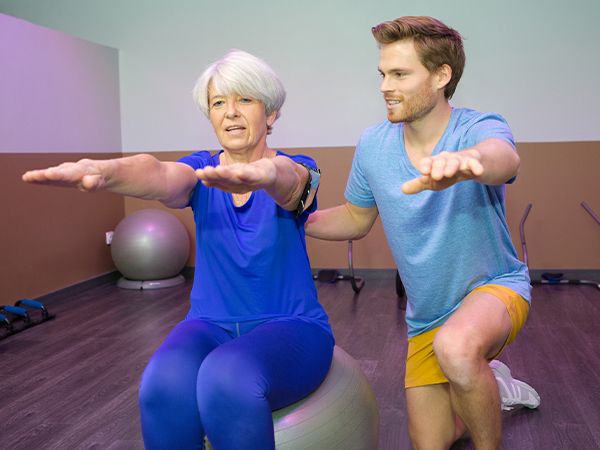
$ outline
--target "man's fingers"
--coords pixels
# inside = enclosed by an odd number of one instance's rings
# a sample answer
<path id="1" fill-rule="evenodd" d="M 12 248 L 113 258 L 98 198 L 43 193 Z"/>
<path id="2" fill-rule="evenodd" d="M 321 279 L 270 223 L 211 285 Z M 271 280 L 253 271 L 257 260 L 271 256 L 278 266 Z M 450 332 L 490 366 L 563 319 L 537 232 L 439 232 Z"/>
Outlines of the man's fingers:
<path id="1" fill-rule="evenodd" d="M 484 171 L 482 164 L 476 159 L 472 158 L 468 160 L 468 164 L 469 168 L 473 175 L 477 177 L 482 175 Z"/>
<path id="2" fill-rule="evenodd" d="M 428 181 L 431 179 L 427 176 L 423 176 L 418 178 L 413 179 L 406 182 L 402 185 L 402 189 L 403 193 L 408 194 L 415 194 L 420 192 L 426 189 L 429 184 Z"/>
<path id="3" fill-rule="evenodd" d="M 452 158 L 447 159 L 443 175 L 446 178 L 450 178 L 454 177 L 459 170 L 460 166 L 460 160 L 457 158 L 452 157 Z"/>
<path id="4" fill-rule="evenodd" d="M 422 175 L 428 175 L 431 173 L 433 160 L 431 157 L 427 157 L 422 159 L 419 163 L 419 167 L 418 168 Z"/>
<path id="5" fill-rule="evenodd" d="M 439 156 L 432 161 L 431 178 L 434 180 L 441 180 L 444 176 L 444 171 L 446 167 L 446 163 L 447 161 L 445 157 Z"/>
<path id="6" fill-rule="evenodd" d="M 461 181 L 475 178 L 480 176 L 484 173 L 484 169 L 478 158 L 472 155 L 443 152 L 433 157 L 428 157 L 421 159 L 418 165 L 419 171 L 423 174 L 420 178 L 416 178 L 407 182 L 402 185 L 402 191 L 406 194 L 415 194 L 425 190 L 432 190 L 437 191 L 445 189 Z"/>

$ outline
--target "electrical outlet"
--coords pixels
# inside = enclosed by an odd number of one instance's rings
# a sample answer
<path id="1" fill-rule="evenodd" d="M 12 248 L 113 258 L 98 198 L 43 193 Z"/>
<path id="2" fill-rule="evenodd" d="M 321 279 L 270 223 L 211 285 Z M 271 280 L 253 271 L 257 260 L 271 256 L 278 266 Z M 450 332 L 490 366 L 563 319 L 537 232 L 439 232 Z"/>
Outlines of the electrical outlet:
<path id="1" fill-rule="evenodd" d="M 114 233 L 113 231 L 109 231 L 105 233 L 105 241 L 106 245 L 111 245 Z"/>

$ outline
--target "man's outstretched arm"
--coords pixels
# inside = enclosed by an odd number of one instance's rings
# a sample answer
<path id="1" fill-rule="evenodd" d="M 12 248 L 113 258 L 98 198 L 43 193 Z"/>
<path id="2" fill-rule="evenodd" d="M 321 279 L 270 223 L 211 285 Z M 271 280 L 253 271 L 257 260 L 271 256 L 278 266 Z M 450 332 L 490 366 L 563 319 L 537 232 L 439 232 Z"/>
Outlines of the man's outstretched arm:
<path id="1" fill-rule="evenodd" d="M 402 189 L 405 194 L 415 194 L 425 190 L 432 190 L 437 191 L 445 189 L 461 181 L 474 180 L 483 184 L 498 185 L 505 183 L 516 175 L 520 164 L 520 159 L 513 146 L 503 139 L 492 138 L 481 142 L 473 147 L 456 152 L 443 152 L 435 156 L 424 158 L 419 162 L 418 169 L 423 175 L 403 184 Z"/>
<path id="2" fill-rule="evenodd" d="M 305 227 L 307 235 L 315 238 L 327 240 L 356 240 L 365 236 L 371 229 L 378 215 L 378 209 L 374 207 L 365 208 L 359 207 L 347 201 L 345 204 L 335 207 L 317 211 L 309 216 Z"/>

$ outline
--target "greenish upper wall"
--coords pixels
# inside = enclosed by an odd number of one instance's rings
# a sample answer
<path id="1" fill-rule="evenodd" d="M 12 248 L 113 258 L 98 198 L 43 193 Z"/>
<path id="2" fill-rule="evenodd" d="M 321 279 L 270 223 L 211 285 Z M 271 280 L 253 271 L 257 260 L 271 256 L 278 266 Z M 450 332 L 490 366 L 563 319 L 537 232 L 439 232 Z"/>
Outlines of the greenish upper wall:
<path id="1" fill-rule="evenodd" d="M 361 0 L 296 1 L 238 0 L 223 2 L 200 0 L 89 0 L 85 1 L 65 0 L 0 0 L 0 11 L 119 50 L 122 140 L 124 152 L 178 150 L 218 147 L 208 124 L 191 100 L 190 92 L 197 77 L 206 65 L 232 48 L 242 48 L 267 60 L 281 76 L 288 90 L 288 99 L 269 143 L 277 148 L 353 146 L 363 128 L 384 118 L 384 108 L 378 89 L 377 50 L 369 30 L 374 24 L 403 15 L 434 15 L 459 30 L 464 35 L 467 54 L 466 71 L 453 101 L 454 105 L 499 112 L 508 119 L 519 142 L 593 141 L 600 139 L 599 115 L 600 91 L 596 86 L 600 65 L 596 22 L 600 15 L 600 3 L 596 0 L 503 1 L 429 0 L 413 3 L 384 0 L 369 2 Z"/>

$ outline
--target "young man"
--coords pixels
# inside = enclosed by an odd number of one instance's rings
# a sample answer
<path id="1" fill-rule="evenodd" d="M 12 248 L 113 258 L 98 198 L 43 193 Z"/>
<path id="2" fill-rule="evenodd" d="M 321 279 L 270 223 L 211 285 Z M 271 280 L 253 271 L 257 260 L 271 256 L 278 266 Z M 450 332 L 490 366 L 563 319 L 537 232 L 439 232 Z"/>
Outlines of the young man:
<path id="1" fill-rule="evenodd" d="M 447 449 L 468 430 L 477 449 L 498 449 L 501 444 L 501 408 L 499 388 L 502 392 L 502 405 L 505 409 L 520 403 L 533 409 L 539 405 L 539 396 L 530 386 L 512 378 L 507 367 L 493 359 L 512 341 L 525 322 L 530 305 L 530 282 L 526 266 L 518 260 L 505 220 L 504 184 L 513 180 L 520 165 L 511 131 L 500 115 L 450 107 L 449 101 L 461 76 L 465 60 L 460 33 L 429 17 L 402 17 L 373 27 L 372 31 L 380 50 L 379 71 L 382 77 L 381 89 L 387 108 L 387 121 L 366 130 L 359 141 L 345 194 L 347 201 L 344 205 L 314 213 L 309 219 L 306 230 L 309 236 L 331 240 L 359 239 L 368 233 L 379 214 L 408 296 L 406 315 L 409 340 L 405 382 L 410 436 L 415 449 Z"/>

